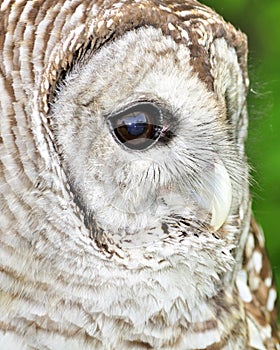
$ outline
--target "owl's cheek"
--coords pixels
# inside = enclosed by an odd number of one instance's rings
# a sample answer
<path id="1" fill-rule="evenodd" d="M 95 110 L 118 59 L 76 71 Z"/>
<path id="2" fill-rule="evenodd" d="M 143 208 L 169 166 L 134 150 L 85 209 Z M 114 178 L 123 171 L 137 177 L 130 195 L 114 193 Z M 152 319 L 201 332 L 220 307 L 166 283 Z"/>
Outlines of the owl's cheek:
<path id="1" fill-rule="evenodd" d="M 184 189 L 174 186 L 163 186 L 159 188 L 146 188 L 144 183 L 142 186 L 124 187 L 118 187 L 113 185 L 113 183 L 107 183 L 105 187 L 96 184 L 93 188 L 95 192 L 92 196 L 88 197 L 88 208 L 94 212 L 98 225 L 103 229 L 112 233 L 113 237 L 116 234 L 127 235 L 128 231 L 133 235 L 141 230 L 148 231 L 155 227 L 161 227 L 161 223 L 168 217 L 180 217 L 190 222 L 194 221 L 210 227 L 216 231 L 225 223 L 230 212 L 232 197 L 232 188 L 230 178 L 226 169 L 222 164 L 218 163 L 214 168 L 214 171 L 210 178 L 212 182 L 210 188 L 205 187 L 202 191 L 191 189 L 187 187 Z M 98 201 L 92 200 L 97 197 L 101 199 Z"/>

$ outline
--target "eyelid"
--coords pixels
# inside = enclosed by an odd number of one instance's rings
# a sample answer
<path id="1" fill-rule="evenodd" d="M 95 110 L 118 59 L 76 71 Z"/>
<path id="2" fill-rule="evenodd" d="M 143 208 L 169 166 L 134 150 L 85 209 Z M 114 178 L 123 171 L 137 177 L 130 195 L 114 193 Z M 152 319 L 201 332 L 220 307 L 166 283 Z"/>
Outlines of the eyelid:
<path id="1" fill-rule="evenodd" d="M 117 115 L 119 116 L 123 113 L 127 113 L 129 110 L 139 106 L 148 105 L 154 106 L 155 108 L 161 112 L 161 116 L 162 114 L 163 109 L 161 105 L 161 104 L 158 103 L 154 101 L 146 100 L 139 100 L 122 106 L 111 113 L 106 115 L 106 118 L 109 119 Z"/>

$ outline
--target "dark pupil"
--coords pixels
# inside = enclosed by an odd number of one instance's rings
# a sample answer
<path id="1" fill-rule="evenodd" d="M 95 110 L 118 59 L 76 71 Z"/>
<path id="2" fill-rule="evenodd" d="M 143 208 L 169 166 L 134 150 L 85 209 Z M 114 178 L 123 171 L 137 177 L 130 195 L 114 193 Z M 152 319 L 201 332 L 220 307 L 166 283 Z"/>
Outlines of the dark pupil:
<path id="1" fill-rule="evenodd" d="M 141 150 L 145 149 L 152 145 L 159 138 L 161 130 L 162 130 L 160 110 L 154 105 L 150 103 L 140 103 L 110 117 L 109 120 L 114 133 L 119 142 L 120 142 L 130 149 Z"/>
<path id="2" fill-rule="evenodd" d="M 134 116 L 128 117 L 124 120 L 124 122 L 127 128 L 127 132 L 132 135 L 135 136 L 139 136 L 144 133 L 145 130 L 147 126 L 147 122 L 146 119 L 145 114 L 139 112 L 139 113 Z"/>

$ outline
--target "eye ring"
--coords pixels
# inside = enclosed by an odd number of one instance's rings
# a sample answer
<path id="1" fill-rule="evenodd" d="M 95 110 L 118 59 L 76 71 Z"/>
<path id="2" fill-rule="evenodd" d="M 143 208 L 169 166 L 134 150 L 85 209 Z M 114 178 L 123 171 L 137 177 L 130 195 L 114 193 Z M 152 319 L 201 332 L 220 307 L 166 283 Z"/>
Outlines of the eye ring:
<path id="1" fill-rule="evenodd" d="M 163 120 L 161 108 L 155 104 L 150 102 L 140 102 L 123 109 L 119 112 L 113 114 L 108 117 L 108 123 L 112 133 L 117 142 L 121 144 L 125 147 L 132 150 L 146 150 L 154 145 L 160 137 L 163 129 Z"/>

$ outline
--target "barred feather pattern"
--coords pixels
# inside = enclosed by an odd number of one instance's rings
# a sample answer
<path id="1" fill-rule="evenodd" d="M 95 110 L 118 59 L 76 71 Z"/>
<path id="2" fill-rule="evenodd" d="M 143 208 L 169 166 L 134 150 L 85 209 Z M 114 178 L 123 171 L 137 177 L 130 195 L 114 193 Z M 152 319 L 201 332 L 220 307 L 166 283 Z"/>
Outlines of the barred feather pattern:
<path id="1" fill-rule="evenodd" d="M 250 229 L 244 252 L 243 265 L 242 269 L 240 270 L 237 284 L 241 298 L 244 300 L 247 313 L 249 328 L 252 335 L 251 346 L 254 348 L 272 349 L 279 348 L 279 342 L 277 324 L 277 316 L 276 299 L 277 295 L 276 288 L 274 283 L 270 265 L 264 245 L 264 234 L 253 218 L 251 220 Z M 264 340 L 261 347 L 262 339 Z"/>
<path id="2" fill-rule="evenodd" d="M 0 349 L 214 349 L 280 349 L 277 326 L 276 293 L 270 266 L 265 250 L 263 234 L 251 215 L 247 165 L 244 147 L 247 131 L 246 95 L 249 83 L 247 75 L 247 40 L 245 35 L 226 22 L 212 10 L 194 0 L 176 1 L 161 0 L 124 1 L 82 0 L 2 0 L 0 4 L 0 87 L 1 91 L 0 112 Z M 77 78 L 76 72 L 91 64 L 96 54 L 112 50 L 117 46 L 132 42 L 134 38 L 144 40 L 151 35 L 153 39 L 145 49 L 154 54 L 153 65 L 146 70 L 156 69 L 159 54 L 178 65 L 195 91 L 200 90 L 210 110 L 220 111 L 221 116 L 212 123 L 216 139 L 208 138 L 209 143 L 222 138 L 218 148 L 220 157 L 225 147 L 230 158 L 224 160 L 225 168 L 230 174 L 234 194 L 230 211 L 223 225 L 217 229 L 206 224 L 196 215 L 186 217 L 175 213 L 163 216 L 159 227 L 152 227 L 148 235 L 156 238 L 153 244 L 127 249 L 122 240 L 115 244 L 115 237 L 97 224 L 94 213 L 86 207 L 67 164 L 63 144 L 57 130 L 57 105 L 72 102 L 67 89 L 71 90 Z M 211 131 L 202 128 L 201 136 Z M 179 51 L 183 62 L 177 64 Z M 169 93 L 170 103 L 176 101 Z M 226 86 L 227 76 L 231 85 Z M 162 186 L 163 193 L 169 186 Z M 155 170 L 151 178 L 156 179 Z M 118 225 L 118 217 L 113 224 Z M 116 75 L 120 72 L 111 70 Z"/>

